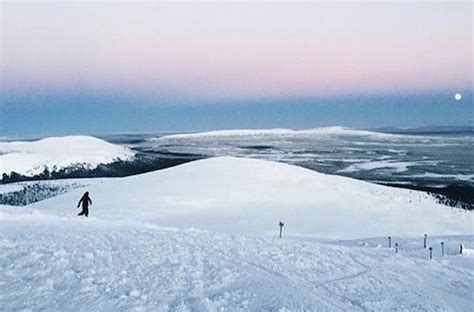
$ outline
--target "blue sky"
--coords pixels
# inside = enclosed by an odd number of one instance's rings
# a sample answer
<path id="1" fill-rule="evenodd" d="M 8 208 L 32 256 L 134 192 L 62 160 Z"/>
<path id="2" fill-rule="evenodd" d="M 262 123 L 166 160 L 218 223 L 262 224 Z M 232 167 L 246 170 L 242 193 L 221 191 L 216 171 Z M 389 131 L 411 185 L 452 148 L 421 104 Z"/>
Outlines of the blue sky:
<path id="1" fill-rule="evenodd" d="M 472 94 L 465 94 L 461 101 L 455 101 L 450 91 L 443 94 L 431 95 L 354 96 L 311 98 L 297 98 L 227 102 L 223 103 L 199 103 L 184 105 L 171 105 L 159 106 L 148 103 L 149 99 L 127 100 L 113 97 L 56 95 L 30 99 L 26 98 L 18 99 L 15 105 L 1 105 L 2 135 L 18 137 L 37 137 L 51 135 L 78 134 L 98 134 L 136 132 L 193 131 L 220 129 L 253 128 L 273 128 L 278 127 L 300 129 L 337 125 L 360 128 L 395 127 L 414 127 L 440 125 L 474 126 L 472 98 Z"/>

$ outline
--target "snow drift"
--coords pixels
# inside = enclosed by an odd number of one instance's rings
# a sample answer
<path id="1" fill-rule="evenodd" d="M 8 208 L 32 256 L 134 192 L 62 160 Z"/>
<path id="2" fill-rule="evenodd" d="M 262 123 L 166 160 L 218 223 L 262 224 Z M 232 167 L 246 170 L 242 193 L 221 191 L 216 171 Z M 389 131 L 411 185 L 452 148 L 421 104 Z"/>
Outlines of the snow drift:
<path id="1" fill-rule="evenodd" d="M 23 141 L 11 142 L 0 142 L 0 176 L 4 174 L 8 175 L 14 172 L 21 175 L 31 177 L 42 173 L 46 170 L 52 172 L 63 169 L 72 168 L 94 169 L 101 164 L 108 164 L 120 160 L 129 160 L 134 156 L 134 152 L 127 148 L 109 143 L 94 137 L 86 136 L 67 136 L 63 137 L 52 137 L 30 142 Z"/>
<path id="2" fill-rule="evenodd" d="M 125 178 L 108 179 L 87 188 L 94 203 L 91 209 L 91 215 L 101 219 L 129 220 L 156 225 L 182 227 L 193 227 L 208 230 L 243 234 L 274 235 L 278 230 L 278 221 L 286 222 L 285 235 L 313 236 L 323 238 L 354 238 L 392 235 L 419 236 L 425 233 L 448 234 L 472 234 L 472 212 L 452 208 L 436 203 L 435 199 L 425 193 L 382 186 L 348 178 L 322 174 L 296 166 L 260 160 L 226 157 L 219 157 L 196 161 L 168 169 Z M 75 205 L 85 188 L 28 206 L 43 212 L 71 216 L 75 214 Z"/>

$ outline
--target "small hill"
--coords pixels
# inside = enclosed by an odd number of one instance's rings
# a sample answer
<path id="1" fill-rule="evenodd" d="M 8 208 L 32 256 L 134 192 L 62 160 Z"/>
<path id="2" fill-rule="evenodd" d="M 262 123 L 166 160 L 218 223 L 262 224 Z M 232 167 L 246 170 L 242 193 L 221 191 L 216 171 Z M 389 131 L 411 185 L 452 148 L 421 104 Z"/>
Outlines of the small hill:
<path id="1" fill-rule="evenodd" d="M 354 238 L 393 235 L 407 235 L 420 236 L 426 233 L 434 233 L 438 235 L 469 234 L 473 233 L 471 212 L 452 208 L 436 203 L 436 199 L 422 192 L 377 185 L 349 178 L 323 174 L 296 166 L 260 160 L 226 157 L 218 157 L 192 162 L 167 169 L 124 178 L 109 179 L 91 185 L 88 189 L 95 204 L 91 207 L 91 214 L 97 218 L 123 220 L 164 226 L 191 227 L 221 232 L 263 235 L 275 233 L 278 229 L 278 221 L 286 222 L 285 231 L 288 235 L 309 236 L 324 238 Z M 85 189 L 79 190 L 28 206 L 49 213 L 74 216 L 76 203 Z"/>

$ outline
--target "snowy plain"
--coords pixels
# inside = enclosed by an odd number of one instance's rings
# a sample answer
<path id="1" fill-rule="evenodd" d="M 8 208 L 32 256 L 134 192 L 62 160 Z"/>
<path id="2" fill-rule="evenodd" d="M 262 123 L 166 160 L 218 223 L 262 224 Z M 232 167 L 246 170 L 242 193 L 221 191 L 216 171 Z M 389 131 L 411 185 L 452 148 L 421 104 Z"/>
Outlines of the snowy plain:
<path id="1" fill-rule="evenodd" d="M 470 311 L 474 302 L 473 212 L 443 206 L 422 192 L 386 187 L 343 177 L 322 174 L 295 166 L 259 160 L 220 157 L 197 161 L 163 170 L 125 178 L 105 179 L 80 189 L 24 207 L 0 206 L 0 308 L 6 311 L 26 310 L 71 311 L 426 311 Z M 93 202 L 90 219 L 75 218 L 77 201 L 86 189 L 90 192 Z M 423 233 L 429 234 L 428 243 L 434 250 L 433 260 L 429 260 L 429 251 L 423 247 Z M 388 247 L 387 235 L 392 235 L 392 245 L 399 243 L 399 253 Z M 285 222 L 282 239 L 278 239 L 278 221 Z M 440 254 L 440 241 L 445 242 L 445 257 Z M 462 242 L 466 252 L 460 256 L 457 249 Z"/>

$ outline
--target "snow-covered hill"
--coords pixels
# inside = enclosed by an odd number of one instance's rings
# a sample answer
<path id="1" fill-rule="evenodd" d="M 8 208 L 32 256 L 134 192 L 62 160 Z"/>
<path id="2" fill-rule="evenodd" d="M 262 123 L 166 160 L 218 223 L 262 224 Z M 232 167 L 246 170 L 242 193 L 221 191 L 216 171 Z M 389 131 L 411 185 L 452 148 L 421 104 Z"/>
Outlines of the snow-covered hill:
<path id="1" fill-rule="evenodd" d="M 51 137 L 31 142 L 24 141 L 10 142 L 0 142 L 0 176 L 4 174 L 9 175 L 13 172 L 23 176 L 31 177 L 42 173 L 46 170 L 50 172 L 54 172 L 64 169 L 74 169 L 81 168 L 89 170 L 95 168 L 101 164 L 109 164 L 115 161 L 122 160 L 129 160 L 134 156 L 134 152 L 125 147 L 115 145 L 94 137 L 86 136 L 67 136 L 63 137 Z"/>
<path id="2" fill-rule="evenodd" d="M 125 178 L 109 179 L 88 188 L 94 203 L 92 215 L 102 219 L 132 220 L 164 226 L 193 227 L 215 231 L 244 234 L 271 235 L 278 230 L 277 224 L 280 220 L 286 223 L 285 232 L 292 235 L 309 236 L 324 238 L 354 238 L 393 235 L 412 235 L 419 236 L 425 233 L 448 234 L 461 234 L 472 233 L 472 212 L 450 208 L 437 203 L 435 199 L 425 193 L 377 185 L 349 178 L 322 174 L 296 166 L 260 160 L 226 157 L 219 157 L 196 161 L 168 169 Z M 42 212 L 73 216 L 75 204 L 84 190 L 80 189 L 64 195 L 37 203 L 29 206 Z"/>
<path id="3" fill-rule="evenodd" d="M 24 207 L 0 206 L 0 309 L 8 311 L 27 310 L 62 311 L 394 311 L 467 311 L 472 307 L 474 286 L 472 213 L 439 205 L 422 193 L 385 187 L 342 177 L 325 175 L 294 166 L 258 160 L 224 157 L 197 161 L 164 170 L 131 177 L 95 180 L 85 188 Z M 87 188 L 93 201 L 89 219 L 75 217 L 77 200 Z M 423 248 L 422 235 L 429 233 L 428 246 L 433 247 L 433 260 L 429 260 L 428 249 Z M 279 240 L 277 223 L 285 221 L 284 237 Z M 386 235 L 392 235 L 392 247 L 398 244 L 398 253 L 388 246 Z M 320 239 L 340 237 L 360 238 L 348 241 Z M 458 248 L 461 243 L 465 245 L 465 254 L 459 255 Z M 431 236 L 454 233 L 467 234 L 460 236 Z M 445 257 L 441 253 L 441 242 L 445 243 Z M 383 236 L 379 238 L 362 239 L 369 236 Z"/>

